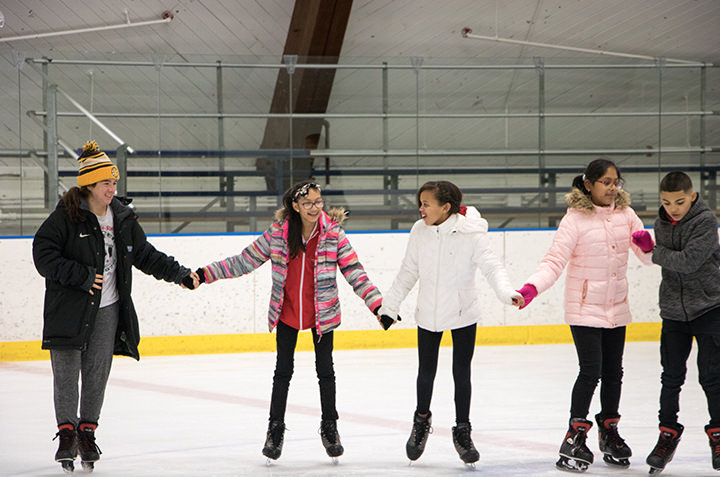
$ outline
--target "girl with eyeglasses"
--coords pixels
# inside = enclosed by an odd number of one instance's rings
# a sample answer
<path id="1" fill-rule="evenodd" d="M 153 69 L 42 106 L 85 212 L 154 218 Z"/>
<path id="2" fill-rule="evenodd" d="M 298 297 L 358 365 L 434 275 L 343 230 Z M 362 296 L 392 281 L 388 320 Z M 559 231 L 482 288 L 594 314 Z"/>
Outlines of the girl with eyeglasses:
<path id="1" fill-rule="evenodd" d="M 624 467 L 629 465 L 630 449 L 618 433 L 619 409 L 623 370 L 622 362 L 627 324 L 631 322 L 626 275 L 630 248 L 645 265 L 652 265 L 650 256 L 632 242 L 632 233 L 643 230 L 643 224 L 631 207 L 629 194 L 622 189 L 623 183 L 619 169 L 612 161 L 600 158 L 591 162 L 582 174 L 574 178 L 571 192 L 566 195 L 567 212 L 560 223 L 551 246 L 535 272 L 519 291 L 523 296 L 526 306 L 538 295 L 551 287 L 560 276 L 564 268 L 568 268 L 565 284 L 565 321 L 569 324 L 578 356 L 579 372 L 572 391 L 569 427 L 559 452 L 560 457 L 556 465 L 560 470 L 583 471 L 593 462 L 593 455 L 584 442 L 593 423 L 586 419 L 595 389 L 601 380 L 600 398 L 601 410 L 595 417 L 599 433 L 599 447 L 606 463 Z"/>
<path id="2" fill-rule="evenodd" d="M 382 295 L 369 279 L 345 234 L 342 224 L 346 217 L 344 209 L 325 211 L 320 186 L 310 181 L 304 181 L 288 189 L 283 196 L 283 207 L 276 212 L 275 221 L 263 234 L 239 254 L 197 269 L 201 283 L 211 283 L 221 279 L 238 277 L 250 273 L 269 260 L 272 266 L 272 288 L 268 316 L 269 331 L 276 329 L 277 354 L 271 399 L 269 423 L 263 455 L 274 460 L 280 457 L 284 440 L 286 407 L 289 385 L 293 373 L 294 353 L 299 331 L 311 329 L 313 339 L 322 413 L 320 430 L 321 440 L 329 456 L 334 459 L 344 453 L 337 430 L 336 387 L 332 356 L 333 346 L 333 330 L 340 325 L 341 317 L 336 276 L 337 267 L 374 315 L 382 304 Z"/>

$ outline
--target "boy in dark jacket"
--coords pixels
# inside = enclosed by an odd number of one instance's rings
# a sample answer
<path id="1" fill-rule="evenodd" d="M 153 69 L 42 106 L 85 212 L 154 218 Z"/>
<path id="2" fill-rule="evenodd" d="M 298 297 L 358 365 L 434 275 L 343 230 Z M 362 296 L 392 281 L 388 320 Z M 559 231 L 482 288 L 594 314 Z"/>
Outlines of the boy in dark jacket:
<path id="1" fill-rule="evenodd" d="M 693 189 L 691 180 L 687 174 L 677 171 L 668 173 L 661 181 L 660 192 L 662 205 L 655 223 L 655 238 L 658 244 L 653 248 L 646 243 L 646 249 L 652 249 L 652 261 L 662 267 L 662 279 L 659 295 L 660 314 L 662 318 L 661 344 L 662 384 L 660 399 L 659 422 L 660 435 L 657 444 L 646 460 L 653 473 L 661 470 L 671 461 L 684 428 L 678 421 L 679 395 L 686 376 L 686 362 L 691 350 L 693 338 L 697 339 L 699 381 L 707 397 L 710 421 L 705 430 L 710 440 L 713 468 L 720 470 L 720 247 L 718 239 L 718 223 L 713 213 Z M 633 241 L 644 239 L 634 236 Z"/>
<path id="2" fill-rule="evenodd" d="M 60 442 L 55 458 L 70 473 L 73 469 L 73 462 L 79 451 L 84 469 L 91 470 L 100 453 L 94 438 L 114 353 L 139 359 L 138 347 L 139 341 L 138 319 L 131 299 L 132 265 L 156 278 L 194 288 L 199 284 L 197 275 L 154 247 L 149 243 L 128 201 L 114 196 L 119 175 L 117 168 L 94 142 L 88 142 L 78 160 L 81 164 L 77 179 L 78 185 L 65 193 L 55 209 L 39 228 L 33 240 L 33 260 L 38 271 L 46 280 L 42 349 L 50 349 L 54 386 L 54 404 Z M 78 379 L 81 375 L 82 387 L 78 394 Z M 78 401 L 81 405 L 78 419 Z"/>

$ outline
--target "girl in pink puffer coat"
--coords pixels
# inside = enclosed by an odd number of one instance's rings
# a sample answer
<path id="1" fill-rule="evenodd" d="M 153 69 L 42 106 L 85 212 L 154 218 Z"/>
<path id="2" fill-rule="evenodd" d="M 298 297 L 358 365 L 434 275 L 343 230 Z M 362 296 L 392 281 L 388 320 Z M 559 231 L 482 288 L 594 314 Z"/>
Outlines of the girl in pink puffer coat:
<path id="1" fill-rule="evenodd" d="M 573 191 L 566 196 L 568 209 L 559 226 L 550 249 L 535 272 L 519 291 L 525 299 L 525 307 L 538 294 L 550 288 L 560 276 L 566 265 L 568 270 L 565 282 L 565 320 L 570 325 L 580 368 L 572 393 L 569 429 L 560 449 L 560 458 L 555 465 L 562 470 L 585 470 L 593 461 L 593 454 L 585 444 L 586 435 L 593 423 L 586 419 L 595 389 L 601 378 L 601 411 L 595 416 L 599 429 L 600 448 L 606 462 L 624 467 L 629 465 L 630 449 L 618 434 L 617 427 L 620 416 L 618 412 L 622 381 L 622 359 L 627 324 L 631 322 L 628 300 L 627 265 L 630 248 L 646 265 L 651 265 L 651 254 L 647 254 L 631 242 L 632 234 L 643 230 L 643 224 L 630 206 L 629 194 L 622 190 L 623 182 L 618 168 L 613 162 L 605 159 L 596 159 L 587 166 L 584 173 L 573 180 Z"/>

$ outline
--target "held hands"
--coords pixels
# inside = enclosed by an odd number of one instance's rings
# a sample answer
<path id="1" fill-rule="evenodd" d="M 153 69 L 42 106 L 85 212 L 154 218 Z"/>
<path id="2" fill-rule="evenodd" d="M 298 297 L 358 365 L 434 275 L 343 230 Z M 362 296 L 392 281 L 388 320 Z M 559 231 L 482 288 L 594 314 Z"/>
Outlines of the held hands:
<path id="1" fill-rule="evenodd" d="M 103 279 L 103 275 L 99 274 L 95 274 L 95 281 L 89 291 L 90 295 L 94 295 L 93 288 L 97 290 L 101 290 L 102 289 L 102 285 L 104 281 Z"/>
<path id="2" fill-rule="evenodd" d="M 187 289 L 193 290 L 197 288 L 200 284 L 200 280 L 198 275 L 196 272 L 192 272 L 184 278 L 181 283 L 181 287 Z"/>
<path id="3" fill-rule="evenodd" d="M 396 320 L 395 320 L 387 314 L 377 315 L 382 306 L 377 306 L 373 311 L 378 321 L 384 330 L 388 330 L 396 321 L 402 321 L 401 317 L 398 315 Z"/>
<path id="4" fill-rule="evenodd" d="M 640 230 L 632 233 L 632 242 L 645 253 L 652 251 L 655 246 L 654 242 L 648 231 L 644 230 Z"/>
<path id="5" fill-rule="evenodd" d="M 525 301 L 522 295 L 518 296 L 517 295 L 512 297 L 512 306 L 518 306 L 521 310 L 525 305 Z"/>
<path id="6" fill-rule="evenodd" d="M 393 320 L 390 316 L 384 314 L 377 318 L 384 330 L 388 330 L 395 322 L 397 320 Z M 400 316 L 398 314 L 397 321 L 401 321 L 402 320 Z"/>
<path id="7" fill-rule="evenodd" d="M 522 288 L 516 291 L 521 294 L 523 299 L 524 303 L 519 306 L 519 309 L 522 309 L 529 305 L 530 303 L 538 294 L 536 287 L 533 284 L 525 283 Z"/>

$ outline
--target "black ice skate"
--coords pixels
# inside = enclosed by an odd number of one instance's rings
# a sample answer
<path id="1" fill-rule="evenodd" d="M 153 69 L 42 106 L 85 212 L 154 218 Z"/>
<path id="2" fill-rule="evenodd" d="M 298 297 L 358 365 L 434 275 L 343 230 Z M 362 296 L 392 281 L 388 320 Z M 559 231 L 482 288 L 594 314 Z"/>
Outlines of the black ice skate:
<path id="1" fill-rule="evenodd" d="M 322 420 L 319 432 L 321 436 L 322 443 L 329 457 L 333 458 L 333 463 L 337 463 L 337 458 L 343 454 L 344 449 L 341 443 L 337 428 L 336 420 Z"/>
<path id="2" fill-rule="evenodd" d="M 95 430 L 98 425 L 86 423 L 81 423 L 78 428 L 79 453 L 81 458 L 81 463 L 84 470 L 88 472 L 92 472 L 94 468 L 94 463 L 99 460 L 101 452 L 95 441 Z"/>
<path id="3" fill-rule="evenodd" d="M 452 427 L 453 441 L 455 448 L 463 462 L 467 464 L 473 464 L 479 460 L 479 453 L 475 447 L 471 438 L 471 426 L 469 422 L 465 423 L 458 423 L 456 427 Z"/>
<path id="4" fill-rule="evenodd" d="M 71 473 L 74 471 L 74 461 L 78 452 L 78 439 L 73 425 L 69 424 L 60 425 L 58 431 L 53 439 L 54 440 L 58 438 L 60 439 L 58 449 L 55 455 L 55 461 L 60 462 L 64 472 Z"/>
<path id="5" fill-rule="evenodd" d="M 632 451 L 619 434 L 617 428 L 620 417 L 605 418 L 598 413 L 595 417 L 598 425 L 599 441 L 599 445 L 600 451 L 604 454 L 603 459 L 607 464 L 623 467 L 628 467 L 630 463 L 628 458 L 632 456 Z"/>
<path id="6" fill-rule="evenodd" d="M 660 433 L 658 441 L 655 447 L 645 461 L 651 468 L 649 474 L 656 474 L 662 472 L 667 464 L 671 461 L 673 457 L 683 432 L 684 428 L 681 424 L 676 424 L 672 426 L 659 426 Z"/>
<path id="7" fill-rule="evenodd" d="M 709 443 L 711 448 L 712 454 L 712 465 L 715 470 L 720 470 L 720 427 L 712 427 L 709 425 L 705 425 L 705 431 L 709 438 Z"/>
<path id="8" fill-rule="evenodd" d="M 592 453 L 586 445 L 587 433 L 592 426 L 592 422 L 585 419 L 577 418 L 570 419 L 570 425 L 563 442 L 559 451 L 560 457 L 555 466 L 560 470 L 571 472 L 584 472 L 588 469 L 589 465 L 593 463 L 594 457 Z"/>
<path id="9" fill-rule="evenodd" d="M 284 440 L 285 424 L 279 420 L 271 420 L 268 427 L 266 439 L 262 454 L 269 459 L 277 460 L 281 454 Z"/>
<path id="10" fill-rule="evenodd" d="M 406 453 L 408 458 L 412 461 L 416 460 L 423 454 L 429 434 L 432 433 L 432 413 L 428 412 L 427 416 L 423 417 L 419 416 L 416 410 L 413 420 L 413 426 L 410 437 L 406 445 Z"/>

